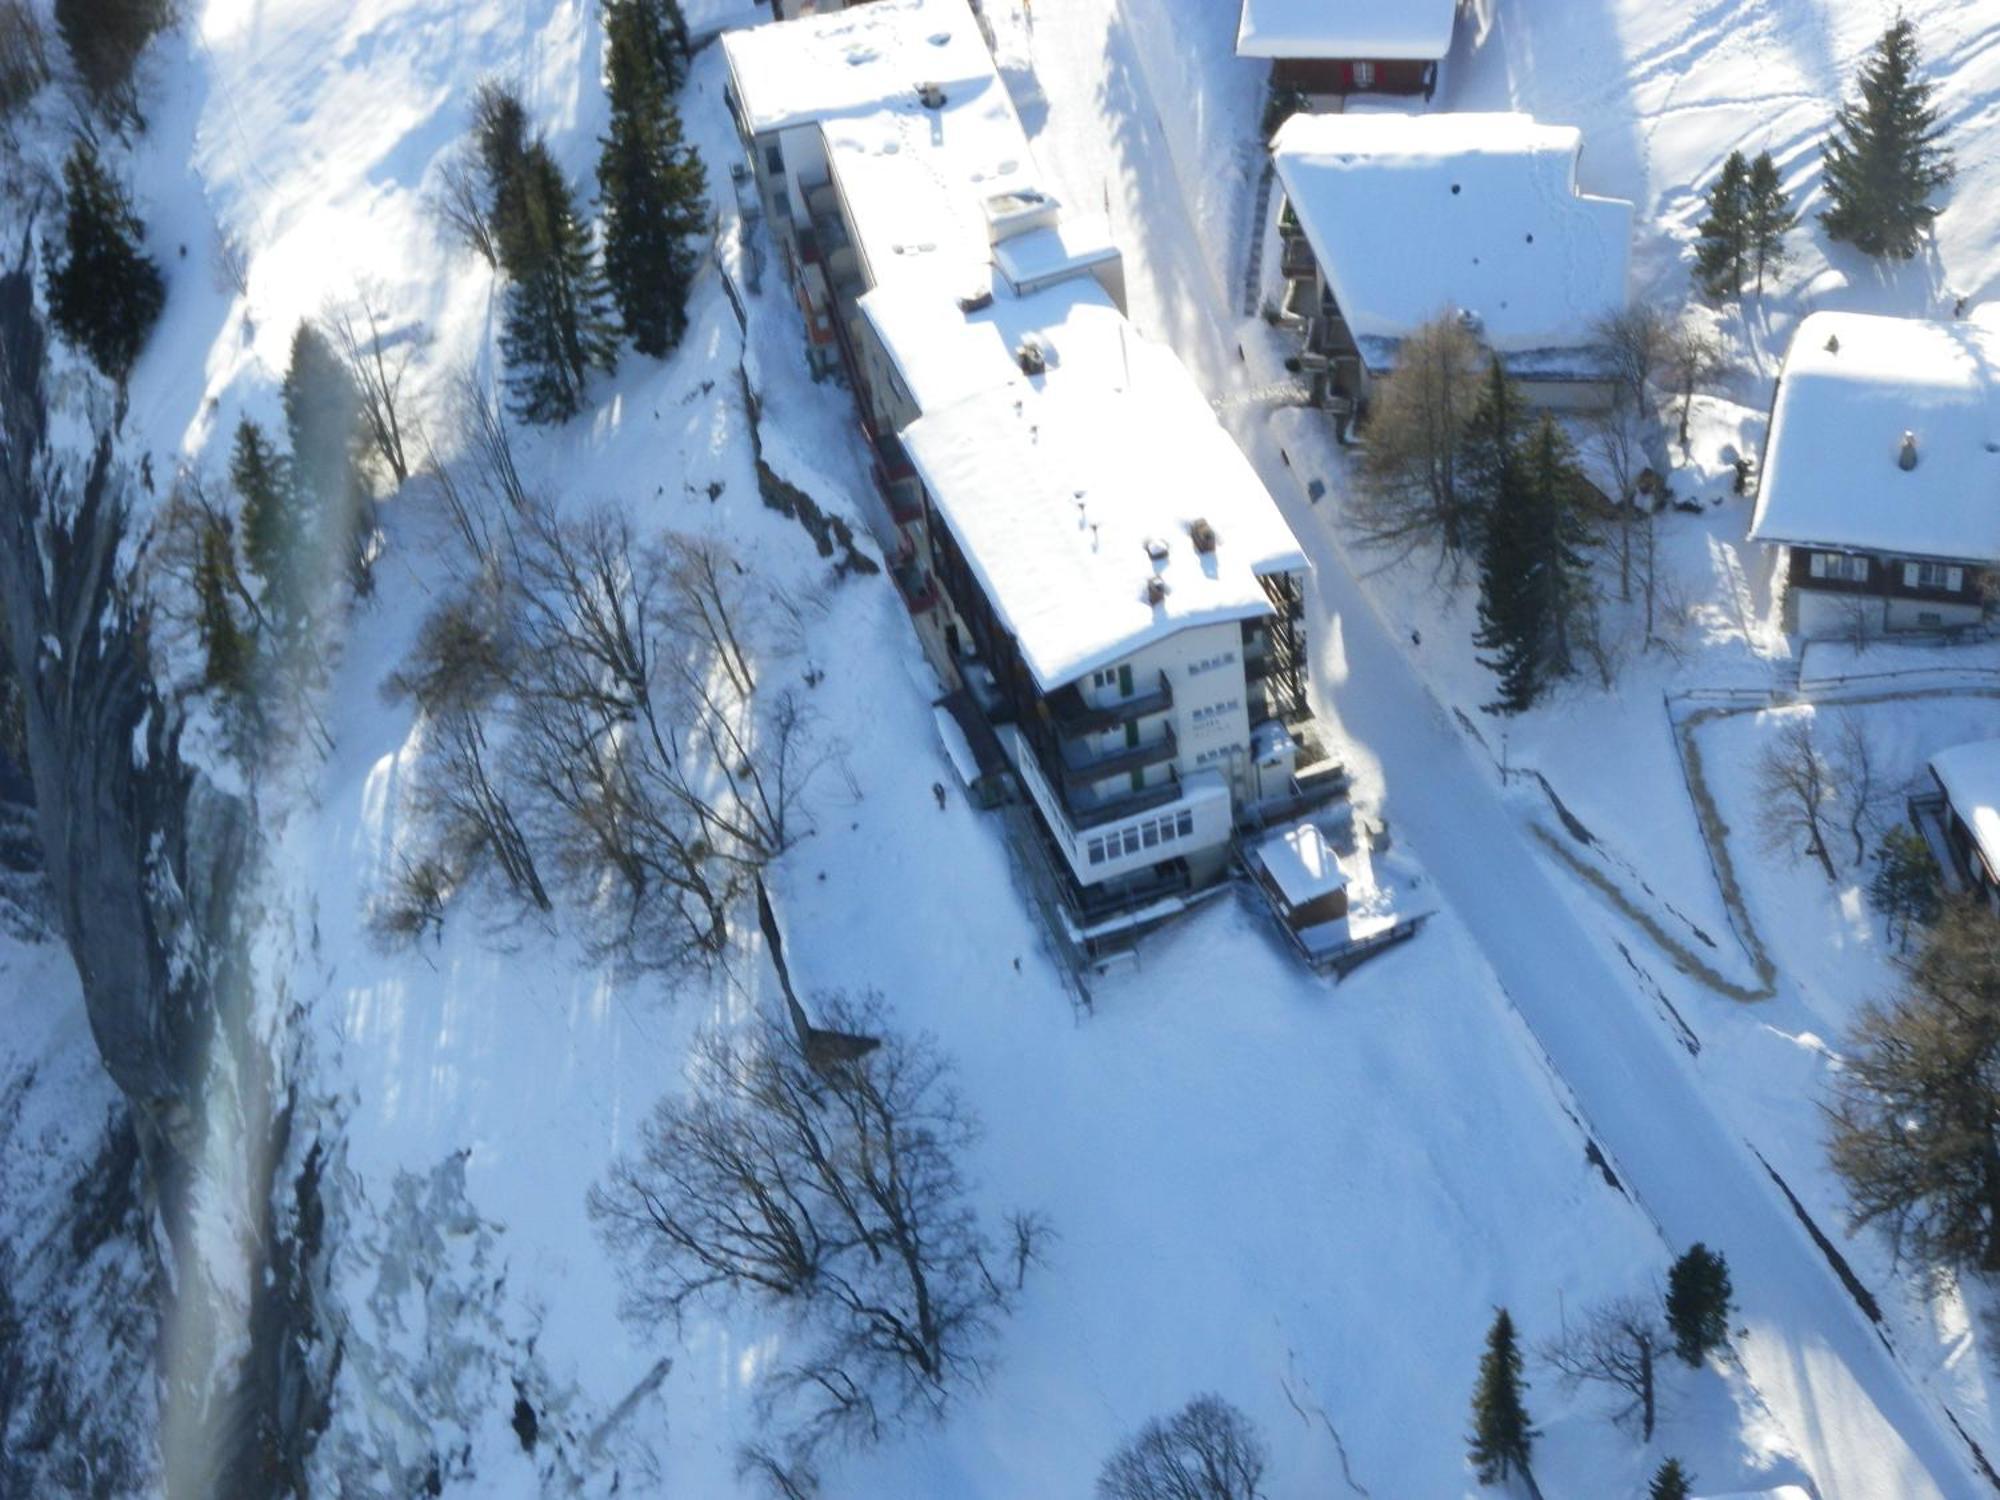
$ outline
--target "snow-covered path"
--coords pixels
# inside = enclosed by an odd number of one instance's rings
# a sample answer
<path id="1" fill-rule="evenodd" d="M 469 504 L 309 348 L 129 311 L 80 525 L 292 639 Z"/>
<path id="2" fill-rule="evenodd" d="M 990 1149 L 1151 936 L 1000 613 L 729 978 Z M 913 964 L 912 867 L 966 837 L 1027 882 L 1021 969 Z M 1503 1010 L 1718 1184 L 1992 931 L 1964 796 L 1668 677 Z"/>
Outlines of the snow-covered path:
<path id="1" fill-rule="evenodd" d="M 1225 283 L 1204 254 L 1200 202 L 1214 199 L 1215 185 L 1175 180 L 1204 166 L 1174 161 L 1144 38 L 1153 20 L 1197 27 L 1198 8 L 1166 0 L 1077 0 L 1039 13 L 1031 50 L 1047 113 L 1035 140 L 1038 157 L 1075 201 L 1103 200 L 1125 245 L 1134 319 L 1173 345 L 1205 384 L 1296 528 L 1318 572 L 1313 631 L 1318 697 L 1361 757 L 1378 767 L 1383 808 L 1475 938 L 1628 1186 L 1677 1248 L 1702 1239 L 1729 1255 L 1746 1338 L 1738 1343 L 1751 1377 L 1804 1454 L 1826 1500 L 1907 1500 L 1987 1494 L 1968 1455 L 1856 1307 L 1745 1144 L 1718 1120 L 1679 1049 L 1669 1043 L 1573 908 L 1494 784 L 1368 601 L 1340 548 L 1281 453 L 1270 414 L 1241 399 L 1256 383 L 1282 373 L 1239 357 Z M 1198 102 L 1211 110 L 1237 90 L 1222 88 Z"/>

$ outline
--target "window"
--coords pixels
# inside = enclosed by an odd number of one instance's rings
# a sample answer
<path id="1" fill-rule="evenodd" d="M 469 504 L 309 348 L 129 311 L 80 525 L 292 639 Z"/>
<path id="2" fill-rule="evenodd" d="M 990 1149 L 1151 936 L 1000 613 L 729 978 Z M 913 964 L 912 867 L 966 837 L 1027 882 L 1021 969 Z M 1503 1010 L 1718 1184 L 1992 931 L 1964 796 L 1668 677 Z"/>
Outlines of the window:
<path id="1" fill-rule="evenodd" d="M 1191 811 L 1184 810 L 1178 813 L 1176 821 L 1176 831 L 1178 836 L 1183 837 L 1191 836 L 1193 829 L 1193 820 Z"/>
<path id="2" fill-rule="evenodd" d="M 1866 557 L 1832 552 L 1812 552 L 1809 559 L 1809 574 L 1814 579 L 1841 582 L 1867 583 L 1869 577 L 1869 562 Z"/>
<path id="3" fill-rule="evenodd" d="M 1122 833 L 1123 851 L 1127 856 L 1138 853 L 1141 847 L 1141 840 L 1138 828 L 1126 828 Z"/>
<path id="4" fill-rule="evenodd" d="M 1128 698 L 1134 695 L 1134 682 L 1132 669 L 1129 664 L 1122 664 L 1117 670 L 1120 696 Z"/>
<path id="5" fill-rule="evenodd" d="M 784 173 L 784 161 L 781 147 L 775 143 L 767 146 L 765 156 L 767 171 L 772 177 L 782 177 Z"/>
<path id="6" fill-rule="evenodd" d="M 1093 865 L 1101 864 L 1105 858 L 1105 840 L 1100 837 L 1089 840 L 1088 847 L 1088 862 Z"/>
<path id="7" fill-rule="evenodd" d="M 1358 89 L 1367 89 L 1373 87 L 1375 80 L 1375 64 L 1371 61 L 1357 61 L 1352 66 L 1352 74 L 1353 86 Z"/>
<path id="8" fill-rule="evenodd" d="M 1963 568 L 1938 563 L 1926 562 L 1922 563 L 1904 563 L 1903 568 L 1904 587 L 1938 591 L 1959 592 L 1963 582 Z"/>
<path id="9" fill-rule="evenodd" d="M 1235 662 L 1237 658 L 1235 651 L 1226 651 L 1222 653 L 1192 662 L 1187 669 L 1187 675 L 1192 677 Z"/>
<path id="10" fill-rule="evenodd" d="M 1149 822 L 1141 826 L 1142 841 L 1144 848 L 1156 848 L 1160 841 L 1160 832 L 1158 824 L 1154 822 Z"/>

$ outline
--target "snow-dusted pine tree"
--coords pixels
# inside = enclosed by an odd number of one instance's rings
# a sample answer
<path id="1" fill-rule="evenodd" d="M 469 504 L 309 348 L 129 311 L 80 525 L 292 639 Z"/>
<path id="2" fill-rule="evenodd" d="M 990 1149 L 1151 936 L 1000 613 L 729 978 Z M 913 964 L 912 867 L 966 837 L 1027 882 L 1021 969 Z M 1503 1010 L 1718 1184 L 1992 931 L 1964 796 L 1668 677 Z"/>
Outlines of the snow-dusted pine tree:
<path id="1" fill-rule="evenodd" d="M 1931 197 L 1951 181 L 1955 170 L 1950 150 L 1940 143 L 1943 130 L 1938 109 L 1931 102 L 1937 85 L 1921 77 L 1914 24 L 1900 14 L 1878 42 L 1873 55 L 1863 66 L 1859 81 L 1860 99 L 1842 104 L 1823 149 L 1825 186 L 1830 205 L 1819 216 L 1831 239 L 1850 243 L 1870 256 L 1907 260 L 1914 256 L 1923 234 L 1939 212 Z"/>
<path id="2" fill-rule="evenodd" d="M 582 410 L 584 387 L 592 369 L 615 369 L 616 346 L 603 276 L 592 254 L 589 230 L 578 209 L 574 191 L 545 145 L 538 140 L 527 145 L 520 169 L 520 222 L 503 230 L 503 256 L 514 281 L 507 291 L 502 346 L 508 369 L 507 380 L 516 415 L 532 423 L 561 423 Z"/>
<path id="3" fill-rule="evenodd" d="M 82 352 L 106 377 L 123 382 L 165 304 L 165 285 L 157 265 L 143 250 L 144 225 L 133 210 L 127 193 L 106 168 L 90 140 L 78 140 L 63 165 L 65 217 L 61 251 L 48 247 L 46 268 L 47 296 L 51 320 L 64 340 Z"/>
<path id="4" fill-rule="evenodd" d="M 1498 1309 L 1488 1334 L 1473 1397 L 1473 1430 L 1468 1439 L 1469 1456 L 1481 1484 L 1502 1482 L 1518 1471 L 1527 1477 L 1535 1431 L 1525 1408 L 1523 1362 L 1510 1312 L 1504 1307 Z"/>
<path id="5" fill-rule="evenodd" d="M 1700 225 L 1696 249 L 1696 279 L 1705 296 L 1719 300 L 1740 292 L 1750 248 L 1749 166 L 1741 151 L 1731 151 L 1708 195 L 1708 213 Z"/>

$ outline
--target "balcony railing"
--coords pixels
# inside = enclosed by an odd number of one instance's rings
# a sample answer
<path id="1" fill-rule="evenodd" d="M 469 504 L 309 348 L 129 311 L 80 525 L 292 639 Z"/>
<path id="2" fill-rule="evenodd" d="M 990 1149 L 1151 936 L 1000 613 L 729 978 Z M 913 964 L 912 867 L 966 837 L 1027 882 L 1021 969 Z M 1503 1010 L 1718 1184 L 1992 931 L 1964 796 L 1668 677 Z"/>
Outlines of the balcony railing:
<path id="1" fill-rule="evenodd" d="M 1178 800 L 1184 791 L 1177 772 L 1171 772 L 1165 781 L 1134 791 L 1124 791 L 1098 797 L 1082 792 L 1071 794 L 1066 791 L 1063 798 L 1069 812 L 1072 825 L 1079 833 L 1155 809 Z"/>
<path id="2" fill-rule="evenodd" d="M 1059 733 L 1066 736 L 1107 730 L 1146 716 L 1167 711 L 1174 704 L 1171 684 L 1162 671 L 1155 687 L 1143 693 L 1097 705 L 1089 704 L 1075 683 L 1063 686 L 1045 700 L 1050 719 Z"/>
<path id="3" fill-rule="evenodd" d="M 1310 243 L 1302 237 L 1288 237 L 1282 242 L 1281 259 L 1281 273 L 1287 280 L 1309 280 L 1316 274 L 1317 265 Z"/>
<path id="4" fill-rule="evenodd" d="M 1134 745 L 1120 746 L 1108 752 L 1092 755 L 1073 746 L 1063 747 L 1063 778 L 1066 797 L 1084 792 L 1094 783 L 1176 759 L 1178 752 L 1176 738 L 1170 724 L 1162 736 Z"/>

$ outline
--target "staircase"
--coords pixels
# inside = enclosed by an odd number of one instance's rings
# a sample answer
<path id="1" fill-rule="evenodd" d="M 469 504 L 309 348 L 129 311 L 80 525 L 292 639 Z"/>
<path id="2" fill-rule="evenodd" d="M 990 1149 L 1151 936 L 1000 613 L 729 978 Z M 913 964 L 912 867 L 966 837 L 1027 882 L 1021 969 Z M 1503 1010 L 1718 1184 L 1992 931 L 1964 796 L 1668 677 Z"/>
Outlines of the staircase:
<path id="1" fill-rule="evenodd" d="M 1255 192 L 1246 263 L 1243 276 L 1241 310 L 1243 317 L 1255 316 L 1259 309 L 1262 245 L 1270 217 L 1269 208 L 1275 177 L 1274 161 L 1268 153 L 1264 154 Z"/>

